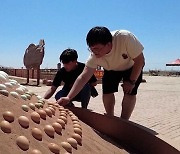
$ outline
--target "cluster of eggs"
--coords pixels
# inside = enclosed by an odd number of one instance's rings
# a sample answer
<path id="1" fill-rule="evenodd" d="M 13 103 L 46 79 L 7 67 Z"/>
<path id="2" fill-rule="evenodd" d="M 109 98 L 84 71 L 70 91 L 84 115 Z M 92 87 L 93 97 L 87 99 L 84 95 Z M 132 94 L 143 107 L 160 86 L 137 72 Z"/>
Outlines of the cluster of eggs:
<path id="1" fill-rule="evenodd" d="M 31 91 L 29 91 L 26 87 L 21 85 L 15 80 L 10 80 L 8 76 L 5 72 L 0 71 L 0 94 L 4 95 L 8 97 L 10 95 L 16 99 L 22 99 L 23 101 L 30 100 L 31 100 L 31 98 L 35 96 L 37 98 L 37 102 L 32 103 L 28 103 L 21 105 L 21 109 L 25 112 L 30 114 L 31 119 L 27 119 L 29 118 L 25 116 L 19 116 L 17 120 L 19 124 L 22 128 L 26 129 L 30 127 L 30 120 L 36 124 L 40 124 L 41 119 L 46 120 L 47 116 L 51 118 L 56 115 L 57 119 L 51 124 L 49 124 L 45 125 L 43 130 L 35 127 L 31 129 L 31 134 L 36 140 L 41 141 L 42 141 L 43 137 L 43 131 L 50 137 L 53 138 L 55 134 L 56 133 L 60 135 L 62 135 L 62 129 L 65 129 L 67 124 L 68 116 L 70 120 L 71 118 L 73 129 L 73 133 L 71 133 L 71 137 L 67 138 L 67 140 L 66 141 L 62 141 L 60 145 L 53 143 L 49 143 L 48 146 L 49 150 L 53 153 L 58 154 L 60 153 L 60 146 L 64 148 L 67 152 L 68 153 L 72 153 L 73 149 L 73 148 L 77 149 L 78 145 L 82 145 L 82 128 L 79 120 L 77 116 L 71 111 L 55 103 L 50 102 L 46 102 L 42 97 L 37 95 Z M 11 122 L 12 124 L 15 120 L 15 116 L 13 112 L 7 110 L 3 114 L 2 112 L 3 118 L 3 119 L 0 123 L 0 127 L 3 132 L 9 134 L 7 133 L 11 133 L 12 129 Z M 26 136 L 19 135 L 16 139 L 16 143 L 21 150 L 25 151 L 29 150 L 30 142 Z M 33 154 L 39 154 L 43 153 L 40 150 L 36 149 L 32 149 L 30 153 Z M 8 91 L 8 89 L 12 89 L 10 88 L 16 89 L 13 91 Z M 57 110 L 59 114 L 57 116 Z M 46 103 L 46 107 L 44 106 Z"/>

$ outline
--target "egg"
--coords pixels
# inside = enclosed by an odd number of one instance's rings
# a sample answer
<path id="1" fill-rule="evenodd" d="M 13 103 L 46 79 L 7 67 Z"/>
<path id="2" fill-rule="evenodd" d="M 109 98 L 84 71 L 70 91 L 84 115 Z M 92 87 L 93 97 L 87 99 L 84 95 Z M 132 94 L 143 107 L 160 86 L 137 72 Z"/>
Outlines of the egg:
<path id="1" fill-rule="evenodd" d="M 35 105 L 33 103 L 29 103 L 29 107 L 33 110 L 35 111 Z"/>
<path id="2" fill-rule="evenodd" d="M 63 116 L 67 118 L 67 114 L 63 112 L 60 112 L 60 116 Z"/>
<path id="3" fill-rule="evenodd" d="M 68 116 L 74 116 L 74 113 L 70 111 L 68 114 L 70 115 Z"/>
<path id="4" fill-rule="evenodd" d="M 77 141 L 73 138 L 68 138 L 67 141 L 72 147 L 77 148 Z"/>
<path id="5" fill-rule="evenodd" d="M 42 154 L 42 152 L 36 149 L 32 149 L 34 150 L 31 150 L 30 154 Z"/>
<path id="6" fill-rule="evenodd" d="M 62 126 L 57 122 L 54 122 L 52 125 L 55 130 L 57 134 L 61 134 L 62 130 Z"/>
<path id="7" fill-rule="evenodd" d="M 2 74 L 0 74 L 0 82 L 6 82 L 7 81 L 5 76 Z"/>
<path id="8" fill-rule="evenodd" d="M 0 94 L 1 94 L 8 97 L 9 93 L 7 90 L 0 90 Z"/>
<path id="9" fill-rule="evenodd" d="M 44 110 L 40 109 L 36 112 L 40 115 L 40 117 L 45 120 L 46 120 L 46 112 Z"/>
<path id="10" fill-rule="evenodd" d="M 16 143 L 22 150 L 27 151 L 29 148 L 29 140 L 24 136 L 19 136 L 18 138 L 17 136 Z"/>
<path id="11" fill-rule="evenodd" d="M 12 88 L 13 86 L 10 82 L 7 82 L 3 84 L 9 88 Z"/>
<path id="12" fill-rule="evenodd" d="M 36 123 L 40 123 L 40 115 L 36 112 L 35 111 L 31 113 L 31 119 Z"/>
<path id="13" fill-rule="evenodd" d="M 30 95 L 26 93 L 23 95 L 26 95 L 27 99 L 31 100 L 29 99 L 31 99 L 31 95 Z"/>
<path id="14" fill-rule="evenodd" d="M 55 111 L 54 108 L 50 107 L 47 108 L 50 109 L 53 115 L 55 115 Z"/>
<path id="15" fill-rule="evenodd" d="M 33 128 L 32 131 L 32 136 L 36 139 L 40 141 L 42 140 L 42 131 L 38 128 Z"/>
<path id="16" fill-rule="evenodd" d="M 23 100 L 27 100 L 27 99 L 26 95 L 21 95 L 21 97 Z"/>
<path id="17" fill-rule="evenodd" d="M 7 111 L 3 113 L 3 117 L 6 121 L 11 122 L 15 121 L 14 120 L 14 114 L 12 112 L 8 111 Z"/>
<path id="18" fill-rule="evenodd" d="M 28 112 L 29 111 L 29 107 L 26 105 L 22 105 L 21 107 L 24 111 Z"/>
<path id="19" fill-rule="evenodd" d="M 61 142 L 61 145 L 66 151 L 71 153 L 72 151 L 72 146 L 67 142 Z"/>
<path id="20" fill-rule="evenodd" d="M 65 122 L 61 119 L 57 119 L 56 122 L 57 122 L 61 125 L 64 130 L 65 127 Z"/>
<path id="21" fill-rule="evenodd" d="M 49 143 L 48 146 L 48 147 L 50 150 L 52 152 L 56 154 L 59 154 L 60 152 L 60 148 L 57 144 L 53 143 Z"/>
<path id="22" fill-rule="evenodd" d="M 46 108 L 45 111 L 49 117 L 52 117 L 52 111 L 48 108 Z"/>
<path id="23" fill-rule="evenodd" d="M 55 129 L 54 130 L 53 126 L 49 125 L 45 125 L 44 130 L 47 135 L 51 137 L 54 137 Z"/>
<path id="24" fill-rule="evenodd" d="M 19 94 L 21 95 L 25 93 L 24 92 L 22 88 L 17 88 L 15 91 Z"/>
<path id="25" fill-rule="evenodd" d="M 0 90 L 6 90 L 6 86 L 4 84 L 0 84 Z"/>
<path id="26" fill-rule="evenodd" d="M 72 122 L 74 126 L 74 124 L 76 124 L 80 125 L 80 122 L 78 121 L 74 121 Z"/>
<path id="27" fill-rule="evenodd" d="M 67 118 L 63 116 L 60 116 L 59 119 L 62 119 L 65 123 L 66 125 L 67 123 Z"/>
<path id="28" fill-rule="evenodd" d="M 74 128 L 78 128 L 82 130 L 81 126 L 79 125 L 81 124 L 73 124 L 73 125 Z"/>
<path id="29" fill-rule="evenodd" d="M 19 124 L 24 128 L 28 128 L 29 126 L 29 119 L 25 116 L 20 116 L 18 119 Z"/>
<path id="30" fill-rule="evenodd" d="M 11 91 L 10 94 L 12 96 L 15 98 L 19 98 L 19 94 L 17 92 Z"/>
<path id="31" fill-rule="evenodd" d="M 8 121 L 4 120 L 0 123 L 1 130 L 5 133 L 11 133 L 11 125 Z"/>
<path id="32" fill-rule="evenodd" d="M 35 105 L 35 107 L 39 109 L 41 106 L 41 105 L 42 104 L 38 103 L 33 104 Z"/>
<path id="33" fill-rule="evenodd" d="M 80 121 L 77 119 L 79 118 L 75 116 L 71 116 L 71 120 L 74 121 Z"/>
<path id="34" fill-rule="evenodd" d="M 36 96 L 39 100 L 42 99 L 42 97 L 38 95 Z"/>
<path id="35" fill-rule="evenodd" d="M 80 135 L 81 137 L 82 135 L 82 130 L 79 128 L 74 128 L 74 132 Z"/>
<path id="36" fill-rule="evenodd" d="M 74 138 L 81 146 L 82 141 L 82 137 L 78 134 L 74 133 L 72 134 L 72 138 Z"/>

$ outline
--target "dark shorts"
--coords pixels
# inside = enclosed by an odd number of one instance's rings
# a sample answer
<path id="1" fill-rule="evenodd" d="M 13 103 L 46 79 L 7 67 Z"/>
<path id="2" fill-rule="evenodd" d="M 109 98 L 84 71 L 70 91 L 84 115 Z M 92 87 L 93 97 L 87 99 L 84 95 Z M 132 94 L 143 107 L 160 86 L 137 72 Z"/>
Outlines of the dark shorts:
<path id="1" fill-rule="evenodd" d="M 118 92 L 119 83 L 122 81 L 128 81 L 130 77 L 132 69 L 131 67 L 130 69 L 123 71 L 113 71 L 109 70 L 111 71 L 104 70 L 104 74 L 102 80 L 102 82 L 103 94 L 107 94 L 111 93 Z M 137 80 L 135 84 L 135 86 L 132 91 L 130 95 L 135 95 L 137 94 L 137 90 L 139 86 L 142 81 L 142 70 L 141 73 Z"/>

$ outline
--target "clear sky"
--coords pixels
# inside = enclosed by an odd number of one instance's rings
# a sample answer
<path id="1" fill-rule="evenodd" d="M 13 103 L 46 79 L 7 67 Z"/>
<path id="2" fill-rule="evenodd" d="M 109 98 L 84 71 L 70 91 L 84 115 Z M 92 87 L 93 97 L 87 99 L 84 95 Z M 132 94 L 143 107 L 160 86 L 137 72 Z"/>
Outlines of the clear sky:
<path id="1" fill-rule="evenodd" d="M 102 0 L 1 0 L 0 5 L 0 65 L 13 67 L 15 68 L 19 68 L 23 67 L 23 58 L 25 50 L 30 43 L 38 44 L 40 39 L 44 39 L 46 44 L 45 47 L 45 55 L 41 68 L 56 68 L 59 61 L 59 56 L 62 51 L 67 48 L 73 48 L 77 50 L 79 54 L 79 61 L 85 62 L 89 55 L 85 39 L 88 31 L 95 26 L 106 26 L 111 30 L 124 29 L 128 30 L 135 34 L 142 43 L 144 47 L 144 53 L 146 61 L 145 70 L 154 69 L 168 69 L 165 65 L 167 63 L 175 60 L 180 57 L 180 0 Z"/>

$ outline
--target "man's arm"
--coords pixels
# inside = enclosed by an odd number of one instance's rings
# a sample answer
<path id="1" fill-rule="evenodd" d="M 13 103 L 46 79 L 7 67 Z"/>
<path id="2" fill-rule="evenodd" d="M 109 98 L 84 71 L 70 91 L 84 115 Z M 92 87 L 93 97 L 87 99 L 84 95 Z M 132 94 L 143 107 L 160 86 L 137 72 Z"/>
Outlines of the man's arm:
<path id="1" fill-rule="evenodd" d="M 86 83 L 87 83 L 94 73 L 96 69 L 94 68 L 92 68 L 85 66 L 83 71 L 78 77 L 73 85 L 73 86 L 70 91 L 68 95 L 66 96 L 68 97 L 63 97 L 58 100 L 57 103 L 61 105 L 65 105 L 69 103 L 70 99 L 71 100 L 79 93 Z"/>
<path id="2" fill-rule="evenodd" d="M 132 71 L 130 78 L 131 81 L 135 80 L 135 82 L 138 78 L 141 72 L 143 67 L 145 64 L 144 56 L 142 52 L 140 55 L 133 59 L 134 63 Z"/>
<path id="3" fill-rule="evenodd" d="M 49 99 L 55 92 L 57 88 L 58 87 L 53 86 L 52 85 L 50 89 L 47 89 L 49 90 L 45 93 L 44 98 L 45 99 Z"/>
<path id="4" fill-rule="evenodd" d="M 131 92 L 135 85 L 134 85 L 140 74 L 144 65 L 145 65 L 145 62 L 143 53 L 140 54 L 140 55 L 133 59 L 134 61 L 134 63 L 131 74 L 129 79 L 131 80 L 129 81 L 127 81 L 123 82 L 122 87 L 123 87 L 123 91 L 126 93 L 131 93 Z"/>

